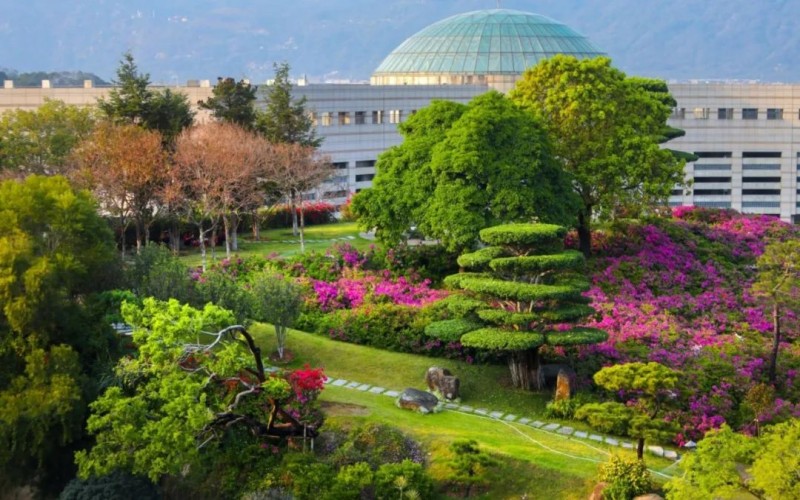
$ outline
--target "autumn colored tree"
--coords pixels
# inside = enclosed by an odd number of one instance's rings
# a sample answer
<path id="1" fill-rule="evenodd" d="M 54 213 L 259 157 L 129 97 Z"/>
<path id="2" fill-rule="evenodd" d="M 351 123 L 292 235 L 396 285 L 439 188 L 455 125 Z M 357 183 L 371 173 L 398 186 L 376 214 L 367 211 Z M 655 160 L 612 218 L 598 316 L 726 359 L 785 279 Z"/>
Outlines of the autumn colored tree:
<path id="1" fill-rule="evenodd" d="M 162 137 L 157 131 L 149 131 L 135 125 L 116 125 L 104 123 L 85 141 L 78 146 L 73 156 L 78 169 L 72 175 L 78 184 L 90 188 L 101 202 L 103 206 L 118 222 L 121 234 L 121 247 L 123 257 L 126 249 L 125 233 L 129 223 L 133 221 L 136 231 L 136 248 L 138 253 L 149 240 L 149 231 L 158 210 L 158 203 L 167 178 L 167 157 L 162 147 Z"/>
<path id="2" fill-rule="evenodd" d="M 273 143 L 270 152 L 270 157 L 266 165 L 267 177 L 277 191 L 283 195 L 288 201 L 292 212 L 299 214 L 298 225 L 301 247 L 301 252 L 305 250 L 304 225 L 303 194 L 317 188 L 329 178 L 333 172 L 329 159 L 325 156 L 318 154 L 315 148 L 296 143 Z"/>
<path id="3" fill-rule="evenodd" d="M 753 294 L 764 299 L 772 308 L 772 345 L 769 358 L 768 369 L 768 378 L 771 383 L 776 382 L 777 368 L 777 360 L 781 343 L 784 339 L 783 325 L 787 311 L 797 311 L 800 306 L 800 242 L 796 240 L 788 240 L 769 244 L 762 255 L 758 259 L 757 264 L 758 276 L 752 287 Z"/>
<path id="4" fill-rule="evenodd" d="M 198 228 L 204 270 L 206 262 L 206 237 L 215 229 L 218 222 L 222 221 L 226 237 L 226 254 L 230 255 L 231 250 L 235 250 L 235 237 L 241 212 L 262 204 L 264 194 L 260 184 L 264 180 L 266 163 L 271 153 L 265 140 L 235 124 L 217 122 L 195 127 L 184 132 L 179 138 L 176 146 L 175 161 L 165 197 L 171 205 L 182 208 L 183 212 Z"/>
<path id="5" fill-rule="evenodd" d="M 74 147 L 91 134 L 96 122 L 96 112 L 93 108 L 68 105 L 61 101 L 47 99 L 44 104 L 34 110 L 16 110 L 4 112 L 0 116 L 0 176 L 11 177 L 23 176 L 33 174 L 45 175 L 64 174 L 68 167 L 69 156 Z"/>

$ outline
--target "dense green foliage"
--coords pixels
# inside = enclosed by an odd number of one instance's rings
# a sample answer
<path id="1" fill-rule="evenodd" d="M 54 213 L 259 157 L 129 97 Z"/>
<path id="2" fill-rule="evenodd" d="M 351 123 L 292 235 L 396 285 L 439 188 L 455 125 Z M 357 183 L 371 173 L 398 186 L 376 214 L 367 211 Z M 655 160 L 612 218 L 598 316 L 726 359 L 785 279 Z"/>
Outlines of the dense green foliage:
<path id="1" fill-rule="evenodd" d="M 120 471 L 115 471 L 108 475 L 100 477 L 91 477 L 85 480 L 76 478 L 69 483 L 59 496 L 59 500 L 127 500 L 133 498 L 140 500 L 161 500 L 161 495 L 156 485 L 146 478 L 136 476 Z"/>
<path id="2" fill-rule="evenodd" d="M 198 102 L 201 108 L 211 111 L 212 116 L 218 120 L 233 123 L 248 129 L 254 129 L 257 113 L 254 105 L 256 98 L 257 86 L 253 86 L 243 80 L 237 81 L 233 78 L 224 78 L 220 77 L 212 90 L 213 95 L 206 100 Z"/>
<path id="3" fill-rule="evenodd" d="M 581 251 L 587 256 L 591 248 L 591 222 L 596 215 L 610 215 L 635 210 L 635 216 L 645 208 L 666 199 L 675 185 L 683 182 L 683 161 L 658 145 L 665 139 L 666 121 L 672 109 L 667 102 L 668 95 L 660 89 L 626 77 L 624 73 L 612 67 L 610 59 L 603 57 L 579 60 L 572 56 L 556 55 L 527 70 L 510 94 L 510 98 L 538 118 L 545 128 L 555 156 L 574 180 L 573 187 L 581 202 L 577 215 Z"/>
<path id="4" fill-rule="evenodd" d="M 250 284 L 249 293 L 252 298 L 252 312 L 251 319 L 272 324 L 276 333 L 278 357 L 282 359 L 284 354 L 287 330 L 292 326 L 300 314 L 303 303 L 303 298 L 300 287 L 282 276 L 266 272 L 255 275 Z"/>
<path id="5" fill-rule="evenodd" d="M 612 500 L 628 500 L 651 491 L 652 485 L 650 474 L 643 462 L 639 460 L 626 459 L 613 454 L 608 463 L 601 464 L 599 471 L 599 480 L 609 484 L 603 491 L 603 499 Z"/>
<path id="6" fill-rule="evenodd" d="M 469 298 L 450 298 L 444 303 L 460 321 L 449 320 L 430 324 L 425 331 L 430 335 L 443 334 L 449 339 L 458 331 L 462 331 L 461 343 L 466 347 L 508 355 L 514 386 L 526 389 L 543 388 L 544 380 L 539 368 L 538 350 L 542 345 L 565 346 L 599 343 L 608 337 L 603 331 L 593 328 L 581 327 L 563 328 L 563 324 L 578 322 L 594 312 L 581 293 L 589 287 L 581 272 L 585 259 L 579 252 L 563 251 L 564 227 L 547 224 L 507 224 L 480 230 L 481 239 L 492 246 L 459 257 L 459 264 L 473 271 L 449 276 L 444 280 L 446 285 L 463 290 Z"/>
<path id="7" fill-rule="evenodd" d="M 101 314 L 85 306 L 92 294 L 114 285 L 117 261 L 111 234 L 106 224 L 98 215 L 95 203 L 86 192 L 73 192 L 64 178 L 31 176 L 24 181 L 7 181 L 0 184 L 0 348 L 0 489 L 10 484 L 29 483 L 33 477 L 46 488 L 58 488 L 69 478 L 71 449 L 81 437 L 85 407 L 102 382 L 116 351 L 116 343 Z"/>
<path id="8" fill-rule="evenodd" d="M 0 175 L 58 174 L 65 172 L 70 152 L 80 141 L 89 136 L 95 124 L 95 112 L 92 108 L 69 105 L 57 100 L 46 100 L 44 104 L 33 110 L 12 110 L 0 114 Z"/>
<path id="9" fill-rule="evenodd" d="M 570 225 L 576 207 L 568 179 L 552 159 L 542 125 L 500 93 L 490 92 L 474 99 L 467 105 L 435 101 L 409 118 L 399 129 L 404 138 L 403 144 L 389 149 L 379 157 L 373 187 L 354 196 L 352 207 L 363 227 L 376 230 L 377 237 L 390 244 L 400 241 L 413 225 L 427 237 L 439 239 L 450 251 L 470 248 L 476 243 L 479 230 L 501 222 L 539 220 Z"/>
<path id="10" fill-rule="evenodd" d="M 319 147 L 323 139 L 316 137 L 315 127 L 305 108 L 306 98 L 294 99 L 291 94 L 292 86 L 289 76 L 290 66 L 286 62 L 279 64 L 274 64 L 275 77 L 271 85 L 267 86 L 264 99 L 266 105 L 264 110 L 258 114 L 256 121 L 256 128 L 272 143 L 284 143 L 299 144 L 304 146 Z"/>

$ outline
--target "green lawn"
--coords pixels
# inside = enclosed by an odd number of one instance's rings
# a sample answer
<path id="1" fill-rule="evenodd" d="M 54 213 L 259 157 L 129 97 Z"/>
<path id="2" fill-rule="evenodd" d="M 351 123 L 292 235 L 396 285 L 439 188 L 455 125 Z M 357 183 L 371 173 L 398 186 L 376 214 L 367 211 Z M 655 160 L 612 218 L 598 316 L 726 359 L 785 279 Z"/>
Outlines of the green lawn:
<path id="1" fill-rule="evenodd" d="M 239 251 L 234 254 L 241 257 L 256 256 L 266 256 L 274 253 L 284 257 L 301 252 L 299 238 L 292 235 L 292 230 L 289 228 L 261 231 L 261 241 L 253 241 L 250 234 L 239 234 Z M 356 223 L 352 222 L 342 222 L 338 223 L 305 227 L 306 252 L 317 251 L 323 251 L 335 243 L 337 239 L 352 237 L 346 241 L 355 247 L 362 250 L 367 249 L 374 241 L 361 238 Z M 183 259 L 187 265 L 194 266 L 201 265 L 200 249 L 193 249 L 183 253 Z M 225 245 L 216 248 L 214 253 L 217 261 L 225 258 Z M 210 248 L 208 250 L 208 259 L 212 260 Z"/>

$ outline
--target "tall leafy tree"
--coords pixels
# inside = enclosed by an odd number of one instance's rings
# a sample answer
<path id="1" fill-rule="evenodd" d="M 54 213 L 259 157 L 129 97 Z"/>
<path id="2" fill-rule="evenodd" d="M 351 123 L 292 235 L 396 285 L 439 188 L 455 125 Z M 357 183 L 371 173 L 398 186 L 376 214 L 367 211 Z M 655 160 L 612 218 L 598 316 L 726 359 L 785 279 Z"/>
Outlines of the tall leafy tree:
<path id="1" fill-rule="evenodd" d="M 671 111 L 661 92 L 655 93 L 639 81 L 630 79 L 622 72 L 612 67 L 610 59 L 604 57 L 579 60 L 571 56 L 557 55 L 526 71 L 510 94 L 511 99 L 540 119 L 552 144 L 555 156 L 573 179 L 573 187 L 581 202 L 577 213 L 580 248 L 587 257 L 591 252 L 591 224 L 596 215 L 610 214 L 620 205 L 632 205 L 647 200 L 665 200 L 674 186 L 683 182 L 683 161 L 658 145 L 665 139 L 666 121 Z"/>
<path id="2" fill-rule="evenodd" d="M 289 76 L 290 67 L 287 62 L 274 64 L 275 76 L 272 84 L 268 86 L 265 92 L 265 109 L 257 115 L 257 128 L 271 143 L 290 143 L 317 148 L 322 144 L 322 138 L 317 137 L 312 120 L 306 109 L 306 97 L 297 99 L 292 96 L 292 86 Z"/>
<path id="3" fill-rule="evenodd" d="M 161 133 L 165 141 L 165 146 L 169 146 L 182 130 L 193 123 L 194 115 L 186 95 L 168 90 L 157 91 L 150 88 L 149 74 L 140 72 L 131 53 L 125 52 L 116 73 L 117 79 L 113 81 L 115 87 L 111 89 L 107 98 L 98 99 L 98 107 L 105 116 L 116 124 L 135 124 Z"/>
<path id="4" fill-rule="evenodd" d="M 466 296 L 456 295 L 449 299 L 447 305 L 457 318 L 433 323 L 426 328 L 426 334 L 444 341 L 460 341 L 463 346 L 500 354 L 507 356 L 513 386 L 528 390 L 544 388 L 544 377 L 540 368 L 539 351 L 542 346 L 569 346 L 602 342 L 608 335 L 599 329 L 574 326 L 594 311 L 581 294 L 589 286 L 581 271 L 585 261 L 580 252 L 563 250 L 564 227 L 546 224 L 506 224 L 480 230 L 480 238 L 487 246 L 474 252 L 461 255 L 458 260 L 459 265 L 471 271 L 449 276 L 444 281 L 450 286 L 464 291 Z"/>
<path id="5" fill-rule="evenodd" d="M 73 469 L 71 455 L 81 439 L 86 406 L 98 389 L 105 368 L 110 365 L 115 343 L 109 328 L 85 307 L 92 294 L 114 285 L 117 263 L 112 236 L 106 222 L 97 214 L 97 206 L 87 192 L 74 192 L 64 177 L 30 176 L 23 181 L 7 181 L 0 183 L 0 345 L 0 489 L 5 490 L 12 485 L 38 482 L 47 492 L 68 480 Z"/>
<path id="6" fill-rule="evenodd" d="M 373 188 L 358 194 L 353 201 L 353 207 L 364 227 L 375 228 L 384 242 L 398 241 L 410 225 L 417 225 L 423 234 L 440 239 L 449 250 L 461 250 L 472 247 L 477 241 L 478 232 L 485 227 L 507 222 L 527 222 L 538 219 L 543 222 L 571 225 L 577 205 L 567 177 L 552 157 L 546 136 L 540 122 L 499 93 L 493 91 L 475 98 L 467 107 L 450 103 L 435 103 L 411 117 L 401 131 L 405 136 L 404 142 L 379 157 Z"/>
<path id="7" fill-rule="evenodd" d="M 75 146 L 92 132 L 96 121 L 96 111 L 90 107 L 82 107 L 66 104 L 62 101 L 47 99 L 44 104 L 34 110 L 15 110 L 0 114 L 0 176 L 23 176 L 31 174 L 50 175 L 64 173 L 68 168 L 69 154 Z"/>
<path id="8" fill-rule="evenodd" d="M 101 124 L 89 138 L 76 149 L 74 156 L 78 169 L 72 176 L 79 184 L 91 189 L 106 209 L 117 219 L 121 234 L 121 250 L 124 257 L 126 244 L 125 233 L 130 221 L 134 223 L 136 234 L 136 249 L 138 254 L 149 239 L 150 228 L 156 215 L 158 204 L 167 179 L 167 158 L 162 148 L 162 137 L 157 131 L 149 131 L 135 125 L 123 125 Z"/>
<path id="9" fill-rule="evenodd" d="M 769 381 L 775 383 L 777 374 L 777 361 L 780 348 L 785 336 L 783 329 L 784 323 L 789 311 L 796 312 L 800 306 L 800 241 L 792 240 L 770 243 L 757 261 L 757 278 L 752 287 L 753 293 L 766 301 L 772 309 L 772 344 L 769 357 L 768 368 Z"/>
<path id="10" fill-rule="evenodd" d="M 247 129 L 254 129 L 257 117 L 255 106 L 257 87 L 243 80 L 237 81 L 230 77 L 225 78 L 219 77 L 217 83 L 212 90 L 213 95 L 206 100 L 198 102 L 201 108 L 209 110 L 217 120 L 236 124 Z"/>

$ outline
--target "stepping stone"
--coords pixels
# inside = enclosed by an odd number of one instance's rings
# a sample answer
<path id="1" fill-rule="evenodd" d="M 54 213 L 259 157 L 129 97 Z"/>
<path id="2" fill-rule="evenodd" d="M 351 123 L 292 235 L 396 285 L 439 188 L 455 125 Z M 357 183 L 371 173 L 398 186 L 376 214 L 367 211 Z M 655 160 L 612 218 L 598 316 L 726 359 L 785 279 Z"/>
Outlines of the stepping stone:
<path id="1" fill-rule="evenodd" d="M 550 431 L 554 431 L 561 427 L 560 424 L 555 423 L 551 423 L 543 427 L 543 430 Z"/>
<path id="2" fill-rule="evenodd" d="M 358 382 L 350 382 L 344 387 L 349 388 L 356 388 L 363 384 L 360 383 Z"/>
<path id="3" fill-rule="evenodd" d="M 339 379 L 332 382 L 331 385 L 339 387 L 343 386 L 348 383 L 348 381 L 343 379 Z"/>
<path id="4" fill-rule="evenodd" d="M 606 443 L 613 446 L 619 446 L 619 441 L 616 439 L 610 437 L 606 437 L 605 440 Z"/>
<path id="5" fill-rule="evenodd" d="M 517 423 L 525 425 L 532 421 L 531 420 L 527 418 L 523 417 L 517 421 Z"/>
<path id="6" fill-rule="evenodd" d="M 326 378 L 323 383 L 326 385 L 329 385 L 336 381 L 336 379 L 334 378 Z"/>
<path id="7" fill-rule="evenodd" d="M 540 428 L 545 425 L 543 422 L 539 421 L 535 421 L 533 422 L 528 424 L 528 425 L 536 428 Z"/>
<path id="8" fill-rule="evenodd" d="M 368 390 L 371 386 L 368 384 L 363 384 L 359 386 L 356 389 L 360 391 L 364 391 Z"/>
<path id="9" fill-rule="evenodd" d="M 626 449 L 633 449 L 634 447 L 633 443 L 627 442 L 622 442 L 621 446 Z"/>
<path id="10" fill-rule="evenodd" d="M 494 412 L 489 413 L 489 415 L 491 418 L 498 419 L 504 415 L 504 412 L 496 411 L 492 411 Z"/>
<path id="11" fill-rule="evenodd" d="M 391 390 L 389 390 L 381 394 L 385 395 L 383 396 L 394 397 L 398 397 L 400 393 L 397 391 Z"/>
<path id="12" fill-rule="evenodd" d="M 464 405 L 462 405 L 458 407 L 459 411 L 466 412 L 470 413 L 474 411 L 474 408 L 470 406 Z"/>
<path id="13" fill-rule="evenodd" d="M 603 442 L 603 436 L 595 434 L 593 434 L 589 436 L 589 439 L 594 441 Z"/>
<path id="14" fill-rule="evenodd" d="M 459 408 L 460 407 L 456 404 L 452 403 L 446 403 L 444 406 L 446 409 L 455 410 Z"/>
<path id="15" fill-rule="evenodd" d="M 489 410 L 485 409 L 476 409 L 475 408 L 474 413 L 477 414 L 485 416 L 488 416 L 489 412 Z"/>
<path id="16" fill-rule="evenodd" d="M 514 422 L 517 418 L 516 416 L 512 414 L 507 414 L 503 419 L 503 420 L 511 422 Z"/>
<path id="17" fill-rule="evenodd" d="M 572 435 L 574 431 L 574 429 L 570 427 L 568 427 L 564 426 L 566 427 L 562 427 L 557 431 L 559 434 L 568 435 Z"/>
<path id="18" fill-rule="evenodd" d="M 678 458 L 678 453 L 672 450 L 665 450 L 664 453 L 664 458 L 672 459 L 673 460 L 677 460 Z"/>
<path id="19" fill-rule="evenodd" d="M 657 446 L 648 446 L 648 450 L 653 454 L 660 457 L 663 457 L 664 453 L 664 451 L 663 447 Z"/>
<path id="20" fill-rule="evenodd" d="M 345 237 L 349 240 L 354 240 L 355 238 L 355 236 L 349 235 L 351 236 L 347 236 Z"/>
<path id="21" fill-rule="evenodd" d="M 377 387 L 373 387 L 368 391 L 371 393 L 378 394 L 382 393 L 387 390 L 386 389 L 381 387 L 379 387 L 375 386 Z"/>
<path id="22" fill-rule="evenodd" d="M 586 438 L 588 437 L 588 433 L 584 431 L 576 431 L 574 434 L 575 437 L 582 438 Z"/>

